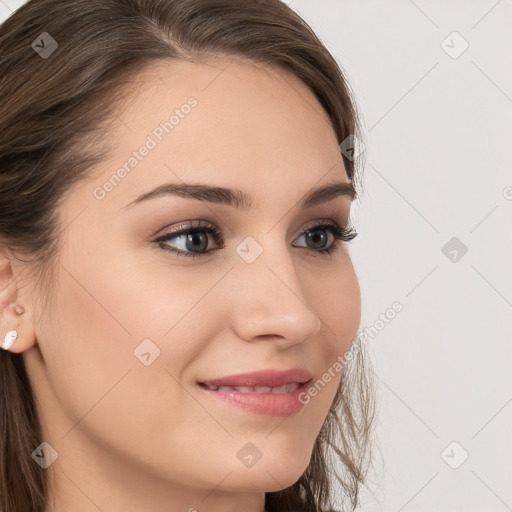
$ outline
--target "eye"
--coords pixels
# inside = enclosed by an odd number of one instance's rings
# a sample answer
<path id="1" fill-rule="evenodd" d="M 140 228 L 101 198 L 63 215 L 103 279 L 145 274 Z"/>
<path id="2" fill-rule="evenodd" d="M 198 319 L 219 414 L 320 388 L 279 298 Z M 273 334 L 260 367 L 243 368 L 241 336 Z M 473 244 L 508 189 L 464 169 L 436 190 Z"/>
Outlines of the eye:
<path id="1" fill-rule="evenodd" d="M 325 220 L 320 223 L 303 231 L 299 238 L 304 237 L 308 243 L 312 243 L 314 249 L 319 246 L 323 248 L 315 251 L 322 254 L 331 255 L 339 249 L 340 241 L 348 242 L 356 237 L 358 233 L 352 228 L 342 227 L 330 220 Z M 330 232 L 334 240 L 332 244 L 327 244 Z"/>
<path id="2" fill-rule="evenodd" d="M 199 252 L 205 250 L 208 246 L 208 234 L 212 235 L 216 243 L 220 243 L 222 239 L 222 235 L 218 229 L 212 225 L 202 225 L 199 220 L 196 226 L 187 225 L 178 227 L 178 228 L 155 240 L 157 244 L 165 249 L 175 253 L 180 256 L 193 257 L 209 255 L 212 251 L 204 252 Z M 167 243 L 172 240 L 177 240 L 180 247 L 176 248 L 171 246 Z M 220 248 L 225 247 L 222 243 Z"/>
<path id="3" fill-rule="evenodd" d="M 197 225 L 193 226 L 189 224 L 181 226 L 158 238 L 154 242 L 164 249 L 173 252 L 179 256 L 191 257 L 208 256 L 216 250 L 226 247 L 222 240 L 222 234 L 214 225 L 203 225 L 199 220 Z M 305 237 L 306 243 L 312 245 L 306 245 L 305 247 L 311 249 L 315 252 L 326 255 L 331 255 L 339 249 L 339 241 L 343 241 L 348 242 L 357 236 L 357 232 L 351 228 L 342 227 L 330 220 L 323 220 L 322 222 L 304 230 L 296 240 Z M 219 244 L 218 249 L 206 250 L 209 246 L 208 235 L 212 235 L 215 243 Z M 178 247 L 171 246 L 168 242 L 176 240 Z M 329 236 L 329 232 L 333 239 L 332 243 L 328 244 Z M 304 247 L 300 245 L 294 247 Z"/>

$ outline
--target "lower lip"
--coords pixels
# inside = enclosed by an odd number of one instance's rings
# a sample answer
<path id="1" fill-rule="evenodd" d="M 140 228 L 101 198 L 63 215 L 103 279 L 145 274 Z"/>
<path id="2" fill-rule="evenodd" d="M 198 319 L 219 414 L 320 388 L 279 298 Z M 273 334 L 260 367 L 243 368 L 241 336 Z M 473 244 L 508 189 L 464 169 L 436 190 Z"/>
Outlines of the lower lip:
<path id="1" fill-rule="evenodd" d="M 279 417 L 288 416 L 301 410 L 304 405 L 299 399 L 299 395 L 307 389 L 309 382 L 301 384 L 296 390 L 289 393 L 278 394 L 270 393 L 260 393 L 242 392 L 235 390 L 225 390 L 227 391 L 212 390 L 202 385 L 198 386 L 206 392 L 228 404 L 247 410 L 249 412 L 272 417 Z"/>

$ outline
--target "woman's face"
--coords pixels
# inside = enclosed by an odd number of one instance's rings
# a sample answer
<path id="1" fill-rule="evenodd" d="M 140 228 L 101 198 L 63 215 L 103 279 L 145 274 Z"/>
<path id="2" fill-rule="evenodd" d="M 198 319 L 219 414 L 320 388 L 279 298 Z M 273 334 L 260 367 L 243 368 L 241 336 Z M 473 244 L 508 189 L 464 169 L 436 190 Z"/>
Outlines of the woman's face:
<path id="1" fill-rule="evenodd" d="M 351 199 L 349 194 L 324 194 L 316 204 L 302 205 L 302 199 L 314 189 L 328 184 L 349 182 L 334 133 L 327 116 L 310 90 L 293 75 L 235 60 L 210 59 L 201 63 L 161 62 L 146 74 L 111 129 L 112 157 L 98 168 L 94 179 L 75 186 L 59 208 L 63 227 L 58 277 L 53 291 L 55 307 L 43 313 L 33 300 L 34 347 L 23 353 L 43 418 L 45 438 L 60 455 L 54 464 L 58 492 L 72 503 L 102 506 L 124 503 L 125 509 L 170 510 L 156 505 L 172 497 L 177 509 L 217 510 L 214 505 L 232 492 L 244 491 L 245 504 L 251 495 L 261 504 L 262 492 L 290 487 L 306 469 L 317 437 L 333 400 L 341 374 L 332 370 L 337 358 L 349 349 L 360 322 L 360 291 L 346 244 L 338 245 L 330 228 L 314 228 L 324 221 L 342 226 L 348 223 Z M 331 378 L 304 406 L 294 393 L 267 393 L 268 375 L 233 383 L 262 387 L 256 390 L 208 390 L 201 384 L 234 375 L 271 370 L 303 369 L 302 374 L 283 375 L 284 380 L 317 382 L 331 368 Z M 164 237 L 170 232 L 198 226 L 197 232 Z M 191 185 L 229 189 L 230 193 L 193 189 Z M 156 188 L 167 186 L 169 191 L 137 200 Z M 172 186 L 190 186 L 177 194 L 169 193 Z M 333 246 L 333 254 L 318 252 Z"/>

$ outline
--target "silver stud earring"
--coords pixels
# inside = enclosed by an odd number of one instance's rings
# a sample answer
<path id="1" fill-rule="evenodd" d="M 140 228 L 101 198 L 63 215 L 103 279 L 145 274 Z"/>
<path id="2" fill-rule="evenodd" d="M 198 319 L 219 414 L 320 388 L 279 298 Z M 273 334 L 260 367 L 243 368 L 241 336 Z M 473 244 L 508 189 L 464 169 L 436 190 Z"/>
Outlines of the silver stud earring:
<path id="1" fill-rule="evenodd" d="M 17 338 L 17 331 L 14 329 L 6 333 L 3 345 L 0 347 L 4 350 L 9 350 L 9 349 Z"/>

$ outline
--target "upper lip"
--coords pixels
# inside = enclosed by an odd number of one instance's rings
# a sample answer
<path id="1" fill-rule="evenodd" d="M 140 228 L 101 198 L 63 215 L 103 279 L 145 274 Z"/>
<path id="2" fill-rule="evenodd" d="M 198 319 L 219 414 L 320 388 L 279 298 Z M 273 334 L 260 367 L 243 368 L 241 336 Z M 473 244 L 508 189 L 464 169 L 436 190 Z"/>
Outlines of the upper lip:
<path id="1" fill-rule="evenodd" d="M 278 387 L 290 383 L 303 383 L 309 381 L 312 377 L 311 373 L 304 369 L 297 368 L 288 370 L 267 369 L 249 373 L 238 374 L 229 376 L 205 380 L 199 383 L 212 386 L 225 386 L 236 387 L 240 386 L 253 387 L 257 386 Z"/>

